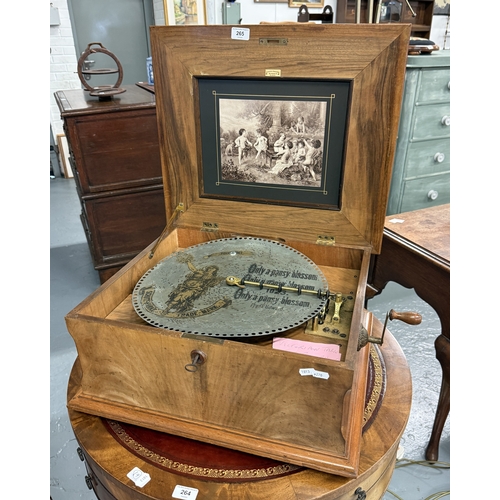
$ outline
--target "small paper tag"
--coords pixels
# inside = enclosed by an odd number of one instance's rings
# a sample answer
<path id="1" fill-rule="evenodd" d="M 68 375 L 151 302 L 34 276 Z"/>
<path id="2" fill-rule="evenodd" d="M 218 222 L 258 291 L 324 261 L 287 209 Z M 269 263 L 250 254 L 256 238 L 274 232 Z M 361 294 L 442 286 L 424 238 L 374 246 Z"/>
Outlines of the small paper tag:
<path id="1" fill-rule="evenodd" d="M 309 376 L 313 375 L 313 374 L 315 370 L 312 368 L 302 368 L 304 369 L 300 369 L 299 372 L 301 376 Z"/>
<path id="2" fill-rule="evenodd" d="M 136 481 L 135 482 L 136 486 L 141 487 L 141 488 L 151 480 L 150 475 L 147 473 L 143 473 L 141 477 Z"/>
<path id="3" fill-rule="evenodd" d="M 394 218 L 389 220 L 390 223 L 404 223 L 404 220 L 402 219 Z"/>
<path id="4" fill-rule="evenodd" d="M 281 350 L 291 352 L 340 361 L 341 356 L 338 344 L 332 344 L 318 343 L 285 338 L 274 337 L 273 340 L 273 349 Z"/>
<path id="5" fill-rule="evenodd" d="M 197 496 L 199 490 L 195 488 L 183 486 L 181 485 L 176 485 L 172 494 L 172 497 L 177 499 L 184 500 L 195 500 Z"/>
<path id="6" fill-rule="evenodd" d="M 142 488 L 145 484 L 147 484 L 150 480 L 151 479 L 149 474 L 142 471 L 137 467 L 134 467 L 127 475 L 128 478 L 132 480 L 135 484 L 137 486 Z"/>
<path id="7" fill-rule="evenodd" d="M 304 369 L 299 369 L 299 372 L 301 376 L 312 376 L 316 378 L 329 379 L 329 373 L 321 371 L 316 370 L 313 368 L 302 368 Z"/>
<path id="8" fill-rule="evenodd" d="M 231 32 L 231 37 L 232 39 L 243 40 L 249 40 L 250 36 L 250 28 L 232 27 Z"/>

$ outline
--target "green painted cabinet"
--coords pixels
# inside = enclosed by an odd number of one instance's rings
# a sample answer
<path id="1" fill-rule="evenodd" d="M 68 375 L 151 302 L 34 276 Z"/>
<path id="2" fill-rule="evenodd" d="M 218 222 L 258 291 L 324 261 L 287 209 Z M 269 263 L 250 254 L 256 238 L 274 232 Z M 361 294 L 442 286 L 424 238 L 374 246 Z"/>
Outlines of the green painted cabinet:
<path id="1" fill-rule="evenodd" d="M 388 205 L 387 215 L 396 214 L 442 204 L 450 203 L 450 50 L 423 55 L 408 56 L 405 86 L 391 186 Z"/>

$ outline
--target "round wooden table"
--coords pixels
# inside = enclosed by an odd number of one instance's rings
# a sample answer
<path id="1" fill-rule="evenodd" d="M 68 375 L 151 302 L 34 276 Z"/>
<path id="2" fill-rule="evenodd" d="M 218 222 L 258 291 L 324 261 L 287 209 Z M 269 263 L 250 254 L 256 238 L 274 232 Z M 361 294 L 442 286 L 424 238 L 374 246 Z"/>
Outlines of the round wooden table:
<path id="1" fill-rule="evenodd" d="M 398 445 L 410 413 L 412 387 L 409 368 L 403 352 L 392 335 L 387 330 L 382 348 L 371 345 L 370 359 L 376 373 L 371 395 L 367 393 L 364 429 L 361 448 L 359 474 L 355 479 L 342 477 L 246 454 L 148 430 L 70 410 L 69 415 L 72 427 L 80 447 L 79 453 L 88 470 L 87 483 L 94 491 L 99 500 L 163 500 L 175 498 L 186 498 L 200 500 L 301 500 L 338 499 L 347 500 L 380 499 L 386 490 L 394 470 Z M 69 399 L 78 388 L 81 377 L 80 363 L 77 358 L 71 374 L 68 387 Z M 151 476 L 150 481 L 140 488 L 126 475 L 136 467 Z M 175 487 L 188 487 L 186 497 L 172 497 Z M 382 325 L 375 318 L 374 335 L 380 336 Z M 169 458 L 169 446 L 175 446 L 177 451 Z M 235 464 L 239 464 L 239 474 L 235 472 Z M 204 459 L 208 466 L 202 467 Z M 300 433 L 300 422 L 296 429 Z"/>

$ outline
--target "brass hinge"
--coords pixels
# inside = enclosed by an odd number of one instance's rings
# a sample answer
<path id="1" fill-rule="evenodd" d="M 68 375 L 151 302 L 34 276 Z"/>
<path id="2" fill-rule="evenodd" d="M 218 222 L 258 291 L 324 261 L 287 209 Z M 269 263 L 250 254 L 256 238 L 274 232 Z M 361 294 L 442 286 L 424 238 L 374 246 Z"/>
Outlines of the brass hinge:
<path id="1" fill-rule="evenodd" d="M 318 235 L 316 242 L 316 244 L 320 245 L 333 246 L 335 243 L 335 236 Z"/>
<path id="2" fill-rule="evenodd" d="M 154 246 L 149 255 L 149 259 L 152 259 L 159 245 L 168 232 L 171 226 L 180 213 L 184 212 L 184 205 L 181 201 L 177 206 L 168 221 L 165 227 L 156 242 Z"/>

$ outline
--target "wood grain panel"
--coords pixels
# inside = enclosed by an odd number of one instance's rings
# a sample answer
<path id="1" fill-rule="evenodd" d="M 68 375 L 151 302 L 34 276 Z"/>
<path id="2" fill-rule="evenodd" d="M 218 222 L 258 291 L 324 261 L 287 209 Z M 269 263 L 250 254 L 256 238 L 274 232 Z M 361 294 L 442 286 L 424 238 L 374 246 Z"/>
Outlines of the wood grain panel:
<path id="1" fill-rule="evenodd" d="M 180 219 L 183 223 L 201 225 L 200 217 L 216 216 L 225 229 L 282 238 L 283 230 L 295 227 L 305 238 L 318 219 L 323 221 L 323 231 L 334 232 L 341 242 L 370 245 L 376 253 L 380 248 L 398 126 L 410 25 L 299 25 L 280 26 L 280 35 L 287 38 L 287 44 L 282 46 L 260 44 L 259 39 L 276 38 L 276 27 L 268 25 L 249 26 L 250 40 L 243 43 L 231 39 L 231 26 L 181 28 L 172 30 L 167 27 L 155 27 L 151 29 L 152 52 L 155 63 L 155 83 L 162 164 L 168 201 L 167 213 L 172 213 L 179 202 L 184 202 L 188 212 Z M 201 160 L 200 133 L 198 119 L 196 78 L 214 76 L 232 78 L 263 78 L 267 68 L 280 68 L 283 78 L 302 79 L 346 79 L 352 82 L 351 106 L 349 110 L 344 179 L 341 196 L 341 210 L 332 214 L 327 209 L 319 216 L 303 209 L 244 203 L 233 205 L 224 212 L 222 206 L 201 197 L 203 186 L 200 174 Z M 233 61 L 245 61 L 238 65 Z"/>
<path id="2" fill-rule="evenodd" d="M 390 332 L 386 332 L 385 342 L 381 349 L 387 370 L 387 385 L 383 403 L 371 427 L 362 436 L 359 475 L 357 479 L 352 479 L 308 469 L 283 477 L 253 482 L 233 483 L 217 482 L 179 476 L 159 468 L 136 456 L 116 441 L 106 428 L 101 418 L 69 409 L 70 419 L 76 438 L 84 453 L 88 465 L 94 476 L 114 498 L 125 500 L 140 500 L 145 499 L 164 500 L 170 498 L 174 487 L 179 484 L 198 489 L 200 497 L 233 500 L 245 498 L 256 500 L 318 500 L 327 498 L 331 500 L 351 500 L 356 497 L 355 492 L 359 487 L 365 491 L 369 500 L 377 500 L 382 497 L 390 481 L 394 469 L 397 447 L 409 416 L 411 403 L 411 383 L 410 372 L 404 355 Z M 137 487 L 125 476 L 135 465 L 154 478 L 143 488 Z M 77 359 L 68 386 L 68 400 L 74 397 L 79 388 L 82 373 Z M 382 326 L 376 319 L 375 334 L 379 336 Z"/>

